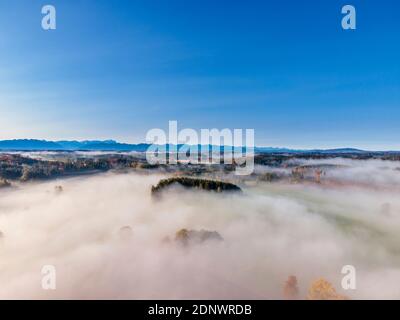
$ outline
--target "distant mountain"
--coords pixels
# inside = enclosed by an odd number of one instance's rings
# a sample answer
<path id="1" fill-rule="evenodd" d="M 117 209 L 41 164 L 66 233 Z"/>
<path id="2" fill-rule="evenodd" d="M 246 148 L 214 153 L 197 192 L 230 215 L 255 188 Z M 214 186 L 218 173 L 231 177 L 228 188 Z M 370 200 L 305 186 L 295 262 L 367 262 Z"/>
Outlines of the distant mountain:
<path id="1" fill-rule="evenodd" d="M 107 146 L 105 145 L 111 146 L 119 144 L 116 141 L 112 140 L 107 140 L 103 141 L 99 140 L 89 141 L 91 140 L 86 140 L 84 141 L 57 141 L 56 143 L 60 145 L 65 149 L 72 150 L 74 150 L 82 148 L 89 147 L 89 148 L 94 145 L 99 145 L 101 144 Z"/>
<path id="2" fill-rule="evenodd" d="M 134 151 L 143 152 L 147 150 L 150 144 L 131 144 L 119 143 L 113 140 L 97 141 L 98 140 L 90 141 L 55 141 L 55 142 L 43 140 L 25 139 L 20 139 L 18 140 L 6 140 L 0 141 L 0 150 L 13 151 L 84 151 Z"/>
<path id="3" fill-rule="evenodd" d="M 263 147 L 257 147 L 256 146 L 255 151 L 261 153 L 320 153 L 325 154 L 354 153 L 366 153 L 371 151 L 367 151 L 353 148 L 347 148 L 325 149 L 291 149 L 285 148 Z"/>
<path id="4" fill-rule="evenodd" d="M 62 150 L 63 148 L 61 145 L 56 142 L 54 142 L 43 140 L 21 139 L 19 140 L 6 140 L 0 141 L 0 150 L 7 150 L 18 151 L 29 150 L 33 151 L 44 150 Z"/>
<path id="5" fill-rule="evenodd" d="M 256 147 L 255 150 L 256 152 L 265 153 L 295 153 L 302 152 L 305 150 L 300 150 L 284 148 L 270 147 Z"/>
<path id="6" fill-rule="evenodd" d="M 322 153 L 363 153 L 368 152 L 368 151 L 352 148 L 338 148 L 336 149 L 330 149 L 322 150 L 320 149 L 312 150 L 313 152 Z"/>
<path id="7" fill-rule="evenodd" d="M 17 140 L 4 140 L 0 141 L 0 150 L 7 151 L 116 151 L 131 151 L 144 152 L 149 148 L 150 144 L 132 144 L 120 143 L 114 140 L 70 141 L 52 141 L 29 139 L 21 139 Z M 369 151 L 367 151 L 351 148 L 325 149 L 313 149 L 309 150 L 266 147 L 256 147 L 254 152 L 261 153 L 337 153 L 364 153 Z M 178 145 L 178 150 L 181 145 Z"/>

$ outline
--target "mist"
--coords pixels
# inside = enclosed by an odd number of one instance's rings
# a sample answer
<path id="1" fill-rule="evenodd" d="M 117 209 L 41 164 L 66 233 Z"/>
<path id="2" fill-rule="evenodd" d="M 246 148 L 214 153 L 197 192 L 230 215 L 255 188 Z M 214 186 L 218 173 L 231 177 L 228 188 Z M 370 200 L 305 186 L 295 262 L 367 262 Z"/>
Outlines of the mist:
<path id="1" fill-rule="evenodd" d="M 338 159 L 334 164 L 344 164 L 325 174 L 341 181 L 362 181 L 363 185 L 328 186 L 322 184 L 259 183 L 253 186 L 242 187 L 243 194 L 225 194 L 191 191 L 175 188 L 170 190 L 159 200 L 152 199 L 150 190 L 164 175 L 159 174 L 115 173 L 38 183 L 26 183 L 7 190 L 0 190 L 0 230 L 3 235 L 0 242 L 0 298 L 51 299 L 283 299 L 282 288 L 289 275 L 297 276 L 300 298 L 305 298 L 312 282 L 322 277 L 332 283 L 337 291 L 353 299 L 400 299 L 400 261 L 400 233 L 400 200 L 393 186 L 398 186 L 400 175 L 396 163 L 371 160 L 367 161 L 345 160 Z M 224 241 L 210 241 L 183 247 L 174 242 L 175 233 L 182 228 L 217 231 Z M 354 265 L 357 273 L 357 290 L 343 290 L 341 286 L 343 265 Z M 57 284 L 56 290 L 43 290 L 41 269 L 45 265 L 55 265 Z M 57 192 L 54 186 L 62 186 L 62 192 Z"/>

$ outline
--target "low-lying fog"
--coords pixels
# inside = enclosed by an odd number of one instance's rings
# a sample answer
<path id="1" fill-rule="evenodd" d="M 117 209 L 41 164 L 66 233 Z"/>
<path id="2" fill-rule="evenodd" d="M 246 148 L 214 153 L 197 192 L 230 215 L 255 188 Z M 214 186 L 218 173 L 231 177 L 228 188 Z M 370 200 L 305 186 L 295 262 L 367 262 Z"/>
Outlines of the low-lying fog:
<path id="1" fill-rule="evenodd" d="M 336 168 L 326 174 L 348 181 L 361 180 L 368 185 L 329 186 L 322 184 L 259 183 L 255 186 L 243 187 L 244 194 L 221 194 L 177 189 L 168 191 L 161 200 L 153 201 L 149 189 L 163 177 L 159 175 L 121 174 L 110 173 L 88 177 L 19 185 L 15 188 L 0 190 L 0 230 L 3 235 L 0 241 L 0 298 L 73 298 L 77 299 L 100 298 L 146 298 L 150 299 L 233 298 L 281 299 L 284 284 L 290 274 L 297 277 L 301 298 L 305 298 L 309 287 L 314 280 L 323 277 L 333 284 L 338 292 L 354 299 L 400 298 L 400 198 L 397 191 L 392 191 L 391 186 L 400 185 L 400 173 L 397 169 L 397 163 L 378 161 L 352 161 L 336 160 L 346 166 Z M 181 228 L 218 231 L 224 240 L 182 247 L 174 242 L 175 232 Z M 42 265 L 55 265 L 57 274 L 57 290 L 42 290 Z M 356 268 L 356 290 L 341 289 L 342 267 L 350 264 Z M 133 231 L 123 232 L 119 229 L 129 225 Z M 62 193 L 54 187 L 58 185 L 63 187 Z M 164 240 L 168 235 L 171 241 Z"/>

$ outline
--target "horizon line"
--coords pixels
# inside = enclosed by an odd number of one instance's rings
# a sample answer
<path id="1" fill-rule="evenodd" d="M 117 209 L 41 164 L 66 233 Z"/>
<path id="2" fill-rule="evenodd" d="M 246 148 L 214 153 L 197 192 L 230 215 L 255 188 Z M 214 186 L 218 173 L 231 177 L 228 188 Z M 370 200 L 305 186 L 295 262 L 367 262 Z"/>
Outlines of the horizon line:
<path id="1" fill-rule="evenodd" d="M 275 146 L 255 145 L 254 148 L 257 149 L 272 149 L 294 151 L 321 151 L 340 150 L 349 149 L 354 151 L 373 152 L 400 152 L 400 150 L 392 149 L 386 149 L 374 150 L 356 147 L 348 147 L 350 146 L 342 147 L 289 147 Z M 99 139 L 101 140 L 93 139 L 85 139 L 81 140 L 77 139 L 70 140 L 66 139 L 56 140 L 39 139 L 33 138 L 20 138 L 16 139 L 0 139 L 0 143 L 3 142 L 31 141 L 54 143 L 66 142 L 87 143 L 113 143 L 125 145 L 130 145 L 134 146 L 141 145 L 152 145 L 151 143 L 145 142 L 132 143 L 130 142 L 121 142 L 117 140 L 113 139 Z M 246 146 L 239 146 L 215 144 L 208 144 L 209 146 L 226 147 L 241 148 Z M 28 149 L 19 149 L 15 148 L 14 151 L 19 151 L 30 150 Z M 174 145 L 174 144 L 169 143 L 159 144 L 160 145 Z M 196 144 L 191 144 L 186 144 L 186 145 L 195 146 Z M 175 145 L 185 145 L 185 144 L 181 143 Z M 8 149 L 5 148 L 0 150 L 4 151 Z M 43 151 L 47 150 L 44 147 Z M 39 149 L 34 151 L 40 151 Z M 203 144 L 197 144 L 197 145 L 201 145 Z"/>

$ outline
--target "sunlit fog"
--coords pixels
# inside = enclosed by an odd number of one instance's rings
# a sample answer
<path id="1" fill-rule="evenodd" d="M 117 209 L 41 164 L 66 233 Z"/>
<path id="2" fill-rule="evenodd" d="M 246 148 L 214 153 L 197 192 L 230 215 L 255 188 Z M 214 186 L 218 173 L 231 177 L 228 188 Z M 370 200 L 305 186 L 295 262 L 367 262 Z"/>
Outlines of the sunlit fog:
<path id="1" fill-rule="evenodd" d="M 284 299 L 284 286 L 289 276 L 296 276 L 298 288 L 298 298 L 305 299 L 313 281 L 323 278 L 330 282 L 340 294 L 352 299 L 389 298 L 400 298 L 399 282 L 400 278 L 400 200 L 398 194 L 400 183 L 400 173 L 397 162 L 374 160 L 351 160 L 338 158 L 333 160 L 294 160 L 300 165 L 323 165 L 327 168 L 318 183 L 304 181 L 300 183 L 284 179 L 275 182 L 243 181 L 239 184 L 243 192 L 239 194 L 185 189 L 176 185 L 164 191 L 163 198 L 155 199 L 151 194 L 151 187 L 169 175 L 158 172 L 110 172 L 94 175 L 36 182 L 17 183 L 10 188 L 0 189 L 0 298 L 74 298 L 81 299 L 104 298 L 188 299 L 192 298 L 229 299 L 233 298 Z M 221 238 L 181 245 L 175 236 L 180 229 L 217 231 Z M 42 270 L 44 265 L 53 265 L 56 270 L 57 290 L 42 290 Z M 341 285 L 344 265 L 353 265 L 357 273 L 357 290 L 344 290 Z M 268 166 L 257 166 L 256 173 L 272 171 Z M 226 175 L 227 182 L 232 176 Z"/>

